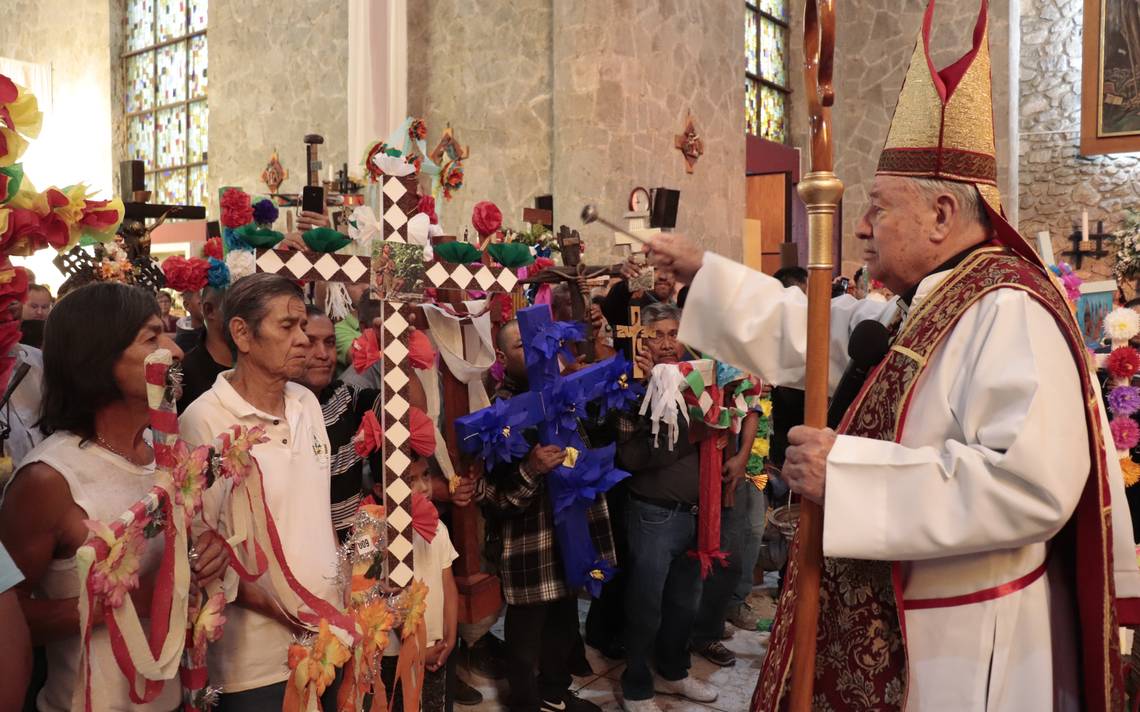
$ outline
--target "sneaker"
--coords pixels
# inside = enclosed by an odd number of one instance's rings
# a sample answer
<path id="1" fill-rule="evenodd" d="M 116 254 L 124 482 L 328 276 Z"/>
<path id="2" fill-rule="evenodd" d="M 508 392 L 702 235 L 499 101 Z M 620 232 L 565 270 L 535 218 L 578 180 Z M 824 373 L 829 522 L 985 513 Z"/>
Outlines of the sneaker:
<path id="1" fill-rule="evenodd" d="M 720 641 L 715 641 L 702 646 L 693 648 L 693 651 L 715 664 L 721 667 L 729 667 L 734 665 L 736 661 L 735 654 L 726 647 Z"/>
<path id="2" fill-rule="evenodd" d="M 656 675 L 654 687 L 656 692 L 680 696 L 692 701 L 704 703 L 716 701 L 718 695 L 716 688 L 689 675 L 682 679 L 674 681 L 667 680 Z"/>
<path id="3" fill-rule="evenodd" d="M 544 699 L 541 704 L 540 708 L 540 712 L 601 712 L 601 708 L 597 705 L 593 703 L 578 697 L 571 691 L 566 691 L 559 699 L 551 700 Z"/>
<path id="4" fill-rule="evenodd" d="M 756 630 L 761 617 L 760 612 L 747 603 L 742 603 L 729 614 L 727 621 L 737 628 L 744 630 Z"/>
<path id="5" fill-rule="evenodd" d="M 451 696 L 455 703 L 464 706 L 472 706 L 480 704 L 484 699 L 481 692 L 457 676 L 455 676 Z"/>
<path id="6" fill-rule="evenodd" d="M 662 708 L 657 704 L 654 698 L 642 700 L 632 700 L 622 699 L 622 709 L 626 712 L 663 712 Z"/>
<path id="7" fill-rule="evenodd" d="M 722 632 L 720 638 L 721 641 L 725 641 L 730 640 L 735 636 L 736 628 L 733 626 L 727 625 L 723 625 Z"/>

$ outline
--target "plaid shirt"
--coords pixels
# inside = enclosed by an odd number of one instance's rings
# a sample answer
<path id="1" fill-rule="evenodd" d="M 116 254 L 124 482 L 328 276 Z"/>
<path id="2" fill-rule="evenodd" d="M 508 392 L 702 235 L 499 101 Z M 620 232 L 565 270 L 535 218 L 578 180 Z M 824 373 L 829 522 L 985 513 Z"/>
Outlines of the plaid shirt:
<path id="1" fill-rule="evenodd" d="M 543 475 L 532 475 L 525 470 L 520 460 L 507 464 L 499 464 L 476 483 L 476 499 L 482 504 L 487 520 L 487 556 L 492 560 L 498 558 L 500 576 L 505 599 L 510 605 L 530 605 L 560 600 L 573 594 L 566 583 L 562 559 L 555 537 L 553 512 Z M 616 554 L 605 497 L 600 497 L 587 511 L 590 533 L 595 547 L 603 559 L 616 566 Z M 506 381 L 495 398 L 508 398 L 524 390 Z M 537 443 L 537 432 L 532 429 L 525 434 L 532 446 Z"/>

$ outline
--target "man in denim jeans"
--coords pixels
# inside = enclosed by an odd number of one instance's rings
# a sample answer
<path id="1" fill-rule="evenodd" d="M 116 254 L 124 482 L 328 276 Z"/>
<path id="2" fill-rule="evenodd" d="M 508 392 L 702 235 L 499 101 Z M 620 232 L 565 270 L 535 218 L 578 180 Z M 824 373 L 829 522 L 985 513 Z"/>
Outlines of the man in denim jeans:
<path id="1" fill-rule="evenodd" d="M 686 424 L 682 420 L 678 440 L 671 450 L 666 439 L 655 444 L 648 419 L 637 415 L 637 407 L 619 416 L 617 457 L 619 466 L 633 474 L 629 481 L 630 500 L 627 515 L 629 558 L 624 564 L 628 581 L 626 638 L 627 666 L 621 681 L 626 712 L 661 712 L 654 699 L 655 691 L 678 695 L 697 702 L 713 702 L 718 694 L 713 687 L 689 676 L 689 641 L 702 590 L 698 562 L 687 554 L 696 546 L 699 461 L 697 445 L 689 442 Z M 657 364 L 678 362 L 682 352 L 677 336 L 681 312 L 674 304 L 658 303 L 642 308 L 641 324 L 655 333 L 645 340 L 646 350 L 636 356 L 647 373 Z M 651 657 L 657 668 L 656 679 L 650 667 Z"/>

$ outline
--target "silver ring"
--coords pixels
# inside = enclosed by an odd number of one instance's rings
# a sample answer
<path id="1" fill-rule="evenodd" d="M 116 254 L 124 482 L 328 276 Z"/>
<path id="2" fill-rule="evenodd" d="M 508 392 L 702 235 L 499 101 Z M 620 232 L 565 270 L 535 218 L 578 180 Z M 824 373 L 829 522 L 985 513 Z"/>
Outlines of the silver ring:
<path id="1" fill-rule="evenodd" d="M 190 563 L 194 563 L 199 559 L 200 555 L 198 551 L 195 546 L 191 546 L 189 550 L 188 557 Z"/>

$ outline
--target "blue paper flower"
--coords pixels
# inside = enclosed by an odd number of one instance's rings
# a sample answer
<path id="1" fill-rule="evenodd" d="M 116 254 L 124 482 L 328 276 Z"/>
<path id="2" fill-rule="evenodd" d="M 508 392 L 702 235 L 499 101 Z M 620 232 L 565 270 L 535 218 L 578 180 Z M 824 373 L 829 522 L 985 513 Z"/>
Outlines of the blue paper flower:
<path id="1" fill-rule="evenodd" d="M 599 557 L 593 564 L 587 574 L 588 579 L 585 587 L 590 596 L 594 598 L 600 597 L 604 583 L 610 581 L 616 572 L 616 568 L 605 559 Z"/>
<path id="2" fill-rule="evenodd" d="M 254 222 L 260 225 L 272 225 L 277 219 L 279 215 L 279 210 L 272 200 L 265 198 L 253 204 L 253 216 Z"/>
<path id="3" fill-rule="evenodd" d="M 242 250 L 251 251 L 253 247 L 241 239 L 235 228 L 227 227 L 223 227 L 223 240 L 225 247 L 227 253 L 234 250 Z"/>
<path id="4" fill-rule="evenodd" d="M 471 452 L 477 450 L 485 462 L 487 467 L 493 467 L 498 463 L 504 464 L 521 459 L 530 451 L 530 446 L 523 434 L 524 428 L 519 426 L 517 415 L 511 411 L 509 400 L 501 400 L 484 409 L 464 419 L 472 434 L 463 439 L 460 446 L 466 451 Z"/>
<path id="5" fill-rule="evenodd" d="M 208 282 L 209 286 L 220 289 L 223 289 L 229 285 L 230 279 L 230 272 L 228 267 L 225 262 L 213 257 L 209 257 Z"/>
<path id="6" fill-rule="evenodd" d="M 581 388 L 563 380 L 558 382 L 550 389 L 546 406 L 546 411 L 549 422 L 554 426 L 555 432 L 564 431 L 576 432 L 579 419 L 586 416 L 586 401 Z"/>
<path id="7" fill-rule="evenodd" d="M 586 333 L 585 325 L 577 322 L 552 322 L 545 325 L 530 337 L 524 345 L 527 365 L 532 365 L 542 360 L 554 359 L 558 354 L 564 355 L 571 361 L 576 359 L 569 347 L 570 342 L 585 340 Z"/>
<path id="8" fill-rule="evenodd" d="M 628 406 L 638 401 L 644 391 L 644 386 L 632 380 L 630 363 L 622 354 L 618 354 L 611 361 L 608 367 L 607 377 L 602 404 L 604 410 L 623 410 Z"/>
<path id="9" fill-rule="evenodd" d="M 548 483 L 551 493 L 555 524 L 560 523 L 569 513 L 574 504 L 580 503 L 586 506 L 592 505 L 598 497 L 622 480 L 630 476 L 628 472 L 618 469 L 614 465 L 615 443 L 606 447 L 580 451 L 573 467 L 560 466 L 556 468 L 549 478 Z"/>

